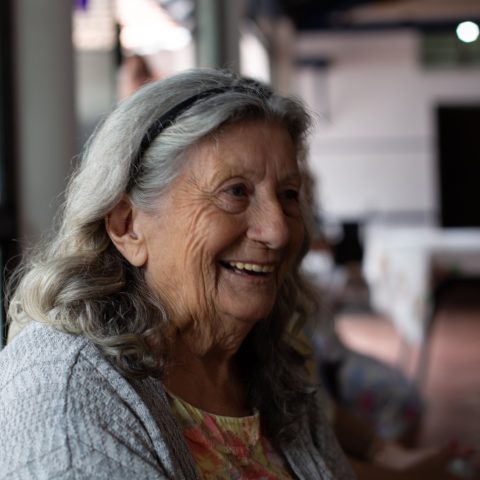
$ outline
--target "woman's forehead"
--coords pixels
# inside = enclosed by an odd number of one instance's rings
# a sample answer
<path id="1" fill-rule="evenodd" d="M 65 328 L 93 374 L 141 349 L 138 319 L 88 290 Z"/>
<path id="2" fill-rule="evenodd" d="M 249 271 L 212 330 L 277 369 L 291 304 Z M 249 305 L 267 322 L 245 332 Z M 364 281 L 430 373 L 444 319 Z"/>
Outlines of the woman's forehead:
<path id="1" fill-rule="evenodd" d="M 280 122 L 267 122 L 263 120 L 251 120 L 228 125 L 192 147 L 187 153 L 186 167 L 212 174 L 217 169 L 219 175 L 227 174 L 251 177 L 271 173 L 286 179 L 294 179 L 300 176 L 297 160 L 296 150 L 288 130 Z"/>

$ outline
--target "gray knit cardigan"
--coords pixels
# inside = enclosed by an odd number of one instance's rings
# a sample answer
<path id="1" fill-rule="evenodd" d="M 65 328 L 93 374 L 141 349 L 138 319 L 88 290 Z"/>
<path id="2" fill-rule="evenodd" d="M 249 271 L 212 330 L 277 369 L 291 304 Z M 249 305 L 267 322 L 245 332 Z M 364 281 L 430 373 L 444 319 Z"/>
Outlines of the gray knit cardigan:
<path id="1" fill-rule="evenodd" d="M 161 381 L 151 378 L 133 381 L 125 379 L 90 341 L 83 337 L 65 334 L 33 321 L 0 354 L 0 479 L 96 479 L 100 480 L 133 479 L 198 479 L 194 462 L 179 427 L 171 413 Z M 292 471 L 300 479 L 329 479 L 350 480 L 354 476 L 326 421 L 311 423 L 311 419 L 306 418 L 300 432 L 295 440 L 280 449 Z"/>

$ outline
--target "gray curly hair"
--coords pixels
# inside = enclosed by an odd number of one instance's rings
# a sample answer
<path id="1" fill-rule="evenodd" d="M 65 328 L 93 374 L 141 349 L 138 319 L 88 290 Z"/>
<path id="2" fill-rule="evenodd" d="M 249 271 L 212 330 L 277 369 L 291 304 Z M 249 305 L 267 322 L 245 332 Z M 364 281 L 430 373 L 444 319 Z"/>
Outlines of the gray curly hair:
<path id="1" fill-rule="evenodd" d="M 58 227 L 51 238 L 25 259 L 15 275 L 10 288 L 12 292 L 8 313 L 10 321 L 25 322 L 34 319 L 65 332 L 88 337 L 111 359 L 125 376 L 161 376 L 169 357 L 167 332 L 171 325 L 165 308 L 146 284 L 142 269 L 131 266 L 112 244 L 105 228 L 105 219 L 126 193 L 137 208 L 147 212 L 179 172 L 183 152 L 223 125 L 249 119 L 263 119 L 281 122 L 289 132 L 296 148 L 299 165 L 305 169 L 306 137 L 311 120 L 300 101 L 274 94 L 268 86 L 224 71 L 197 69 L 146 86 L 118 106 L 106 119 L 90 139 L 79 167 L 70 181 Z M 301 406 L 308 404 L 312 389 L 303 373 L 302 358 L 293 347 L 289 336 L 300 329 L 305 321 L 310 298 L 299 274 L 299 264 L 308 247 L 307 234 L 302 253 L 282 286 L 272 313 L 255 326 L 242 344 L 239 354 L 244 356 L 245 378 L 250 405 L 260 410 L 267 433 L 274 439 L 303 412 Z M 199 99 L 177 112 L 173 121 L 168 118 L 152 135 L 152 125 L 196 93 Z M 212 95 L 201 95 L 206 91 L 215 91 Z"/>

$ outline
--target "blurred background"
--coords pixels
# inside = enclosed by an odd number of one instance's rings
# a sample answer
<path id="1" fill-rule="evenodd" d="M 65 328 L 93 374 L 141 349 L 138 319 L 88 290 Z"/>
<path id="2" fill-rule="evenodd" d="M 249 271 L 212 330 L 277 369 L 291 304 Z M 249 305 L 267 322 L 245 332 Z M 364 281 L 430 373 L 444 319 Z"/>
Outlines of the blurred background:
<path id="1" fill-rule="evenodd" d="M 318 225 L 314 258 L 307 267 L 319 286 L 335 299 L 329 316 L 344 345 L 400 370 L 419 392 L 426 406 L 413 441 L 422 446 L 454 439 L 480 450 L 480 109 L 480 0 L 66 0 L 1 0 L 0 7 L 0 249 L 2 267 L 13 267 L 18 255 L 51 226 L 70 173 L 95 125 L 119 101 L 144 83 L 195 66 L 227 67 L 272 84 L 279 92 L 302 97 L 314 117 L 310 159 Z M 4 342 L 6 327 L 2 316 L 0 337 Z"/>

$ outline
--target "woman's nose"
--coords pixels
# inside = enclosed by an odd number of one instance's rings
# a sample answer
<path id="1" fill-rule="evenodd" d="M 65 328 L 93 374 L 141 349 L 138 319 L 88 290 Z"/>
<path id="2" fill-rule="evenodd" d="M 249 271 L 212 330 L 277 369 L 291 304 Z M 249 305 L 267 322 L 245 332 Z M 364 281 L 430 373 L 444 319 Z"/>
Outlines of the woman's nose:
<path id="1" fill-rule="evenodd" d="M 252 240 L 262 243 L 272 249 L 280 249 L 286 246 L 290 239 L 290 227 L 284 212 L 278 200 L 271 200 L 260 203 L 252 208 L 252 214 L 250 218 L 250 222 L 247 233 L 247 237 Z"/>

